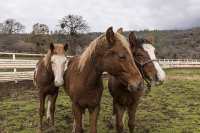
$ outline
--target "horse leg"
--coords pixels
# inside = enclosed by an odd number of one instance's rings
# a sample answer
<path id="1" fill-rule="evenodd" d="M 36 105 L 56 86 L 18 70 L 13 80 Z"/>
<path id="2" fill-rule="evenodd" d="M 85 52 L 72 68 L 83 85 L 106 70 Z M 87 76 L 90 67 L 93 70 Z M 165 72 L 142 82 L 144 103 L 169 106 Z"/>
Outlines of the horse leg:
<path id="1" fill-rule="evenodd" d="M 52 101 L 51 103 L 52 99 L 52 96 L 51 95 L 47 95 L 47 111 L 46 115 L 48 123 L 49 124 L 50 124 L 51 118 L 51 109 L 50 109 L 52 105 Z"/>
<path id="2" fill-rule="evenodd" d="M 56 100 L 58 95 L 58 91 L 56 91 L 55 94 L 54 93 L 51 99 L 51 105 L 50 109 L 51 119 L 51 123 L 53 127 L 54 125 L 54 120 L 55 108 Z"/>
<path id="3" fill-rule="evenodd" d="M 97 107 L 93 108 L 89 108 L 90 118 L 90 133 L 97 133 L 97 121 L 100 109 L 100 108 L 99 104 Z"/>
<path id="4" fill-rule="evenodd" d="M 115 119 L 116 111 L 115 107 L 116 109 L 115 105 L 115 101 L 113 97 L 113 105 L 112 103 L 113 107 L 112 105 L 113 109 L 112 112 L 113 110 L 112 115 L 112 116 L 109 123 L 111 127 L 112 128 L 113 128 L 115 124 Z"/>
<path id="5" fill-rule="evenodd" d="M 74 117 L 74 121 L 73 128 L 76 128 L 72 130 L 74 131 L 72 132 L 77 133 L 83 133 L 82 123 L 82 119 L 83 109 L 82 111 L 81 107 L 77 106 L 79 105 L 72 104 L 73 113 Z"/>
<path id="6" fill-rule="evenodd" d="M 134 104 L 128 107 L 128 114 L 129 118 L 128 123 L 129 131 L 130 133 L 134 133 L 135 123 L 135 116 L 136 110 L 138 103 L 139 102 L 134 102 Z"/>
<path id="7" fill-rule="evenodd" d="M 123 122 L 123 118 L 125 110 L 125 107 L 118 105 L 120 104 L 115 103 L 116 118 L 116 123 L 117 133 L 123 133 L 123 125 L 124 127 Z"/>
<path id="8" fill-rule="evenodd" d="M 40 106 L 39 110 L 40 120 L 40 130 L 42 130 L 43 124 L 42 123 L 45 110 L 45 99 L 46 95 L 40 92 Z"/>

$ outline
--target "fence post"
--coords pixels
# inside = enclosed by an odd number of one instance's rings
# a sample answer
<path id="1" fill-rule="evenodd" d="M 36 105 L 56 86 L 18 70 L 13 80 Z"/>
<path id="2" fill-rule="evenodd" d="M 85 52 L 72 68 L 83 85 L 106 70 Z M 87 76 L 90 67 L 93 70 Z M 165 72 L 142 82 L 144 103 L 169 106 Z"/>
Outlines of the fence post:
<path id="1" fill-rule="evenodd" d="M 15 67 L 13 71 L 14 76 L 14 80 L 16 84 L 18 82 L 16 78 L 16 74 L 17 70 Z M 15 54 L 11 55 L 13 56 L 13 60 L 15 63 L 16 57 L 16 55 Z"/>

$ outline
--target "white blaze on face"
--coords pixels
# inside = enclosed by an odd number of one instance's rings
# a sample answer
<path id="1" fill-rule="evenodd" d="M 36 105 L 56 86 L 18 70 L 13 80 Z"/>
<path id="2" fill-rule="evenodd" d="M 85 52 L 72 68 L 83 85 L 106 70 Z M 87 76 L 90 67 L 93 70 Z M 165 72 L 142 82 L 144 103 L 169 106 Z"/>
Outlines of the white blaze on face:
<path id="1" fill-rule="evenodd" d="M 53 55 L 51 58 L 52 68 L 54 75 L 55 80 L 54 78 L 54 80 L 55 86 L 59 87 L 59 86 L 63 85 L 64 82 L 63 77 L 66 65 L 67 58 L 63 55 Z"/>
<path id="2" fill-rule="evenodd" d="M 159 80 L 160 81 L 164 81 L 166 77 L 166 75 L 164 71 L 161 67 L 158 62 L 154 61 L 153 63 L 155 68 L 157 71 L 157 76 Z M 155 48 L 150 44 L 143 44 L 143 48 L 148 54 L 151 60 L 156 60 L 157 59 L 155 55 Z"/>

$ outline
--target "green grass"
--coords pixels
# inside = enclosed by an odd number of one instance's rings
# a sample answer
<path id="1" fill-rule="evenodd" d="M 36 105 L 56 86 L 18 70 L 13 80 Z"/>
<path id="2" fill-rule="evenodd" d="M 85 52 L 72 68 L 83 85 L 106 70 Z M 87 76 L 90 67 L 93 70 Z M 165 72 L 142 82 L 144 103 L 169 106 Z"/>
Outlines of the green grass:
<path id="1" fill-rule="evenodd" d="M 199 133 L 200 131 L 200 80 L 186 80 L 178 79 L 176 80 L 170 80 L 166 81 L 163 85 L 156 87 L 152 88 L 151 92 L 145 96 L 141 98 L 139 106 L 137 110 L 136 119 L 136 133 Z M 0 101 L 0 132 L 11 133 L 33 133 L 37 131 L 38 124 L 39 120 L 38 111 L 38 105 L 37 90 L 27 89 L 22 92 L 19 92 L 16 96 L 2 97 Z M 63 89 L 60 89 L 60 91 L 56 106 L 56 116 L 55 120 L 57 133 L 69 133 L 71 132 L 73 120 L 72 119 L 71 105 L 69 97 L 63 92 Z M 108 92 L 106 81 L 104 80 L 105 88 L 101 104 L 101 110 L 98 123 L 98 129 L 99 133 L 115 133 L 115 130 L 108 127 L 108 123 L 112 113 L 112 99 Z M 166 70 L 168 76 L 192 76 L 200 74 L 200 69 L 181 69 L 179 70 L 171 69 Z M 87 112 L 84 121 L 85 125 L 86 133 L 88 132 L 89 125 L 88 120 L 88 114 Z M 125 124 L 126 128 L 127 130 L 127 124 Z"/>

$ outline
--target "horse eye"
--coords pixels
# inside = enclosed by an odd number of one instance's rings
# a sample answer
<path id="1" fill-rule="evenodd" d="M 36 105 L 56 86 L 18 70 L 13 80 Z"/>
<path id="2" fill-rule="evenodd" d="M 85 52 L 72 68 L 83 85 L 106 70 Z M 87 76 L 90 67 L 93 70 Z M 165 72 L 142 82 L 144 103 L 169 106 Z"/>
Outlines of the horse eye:
<path id="1" fill-rule="evenodd" d="M 143 55 L 141 54 L 136 54 L 137 57 L 143 57 Z"/>
<path id="2" fill-rule="evenodd" d="M 51 62 L 52 65 L 54 63 L 52 59 Z"/>
<path id="3" fill-rule="evenodd" d="M 123 60 L 126 59 L 126 55 L 124 54 L 119 54 L 119 58 Z"/>
<path id="4" fill-rule="evenodd" d="M 107 52 L 107 55 L 112 56 L 116 54 L 114 51 L 110 50 Z"/>
<path id="5" fill-rule="evenodd" d="M 143 55 L 138 54 L 135 56 L 139 57 Z"/>

